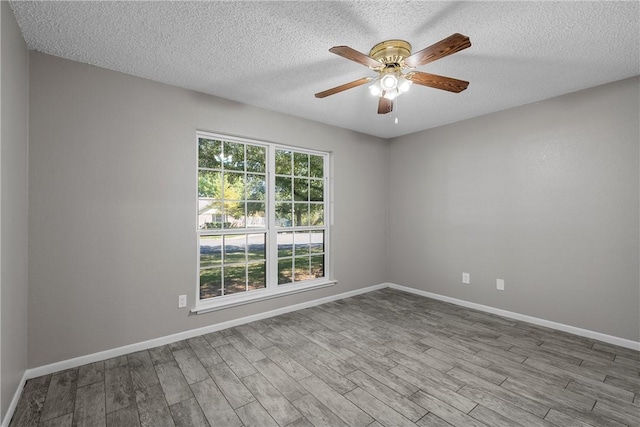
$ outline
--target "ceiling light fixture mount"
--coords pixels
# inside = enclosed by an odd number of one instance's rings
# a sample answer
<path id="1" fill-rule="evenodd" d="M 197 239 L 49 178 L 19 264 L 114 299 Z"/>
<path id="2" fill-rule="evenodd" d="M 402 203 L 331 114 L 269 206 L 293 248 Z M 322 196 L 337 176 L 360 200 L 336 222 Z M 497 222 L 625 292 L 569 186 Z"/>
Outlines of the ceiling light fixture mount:
<path id="1" fill-rule="evenodd" d="M 393 110 L 393 100 L 399 95 L 408 91 L 412 83 L 457 93 L 466 89 L 469 82 L 448 77 L 425 73 L 418 71 L 406 71 L 458 52 L 471 46 L 469 37 L 457 33 L 415 53 L 411 53 L 411 44 L 406 41 L 397 39 L 384 41 L 375 45 L 370 51 L 368 56 L 347 46 L 334 46 L 329 51 L 345 58 L 366 66 L 379 74 L 376 78 L 367 77 L 315 94 L 316 98 L 323 98 L 373 81 L 369 88 L 372 95 L 379 97 L 378 114 L 387 114 Z"/>
<path id="2" fill-rule="evenodd" d="M 400 66 L 404 59 L 411 55 L 411 45 L 409 42 L 402 40 L 388 40 L 377 44 L 370 50 L 369 57 L 370 57 L 386 65 L 395 65 Z"/>

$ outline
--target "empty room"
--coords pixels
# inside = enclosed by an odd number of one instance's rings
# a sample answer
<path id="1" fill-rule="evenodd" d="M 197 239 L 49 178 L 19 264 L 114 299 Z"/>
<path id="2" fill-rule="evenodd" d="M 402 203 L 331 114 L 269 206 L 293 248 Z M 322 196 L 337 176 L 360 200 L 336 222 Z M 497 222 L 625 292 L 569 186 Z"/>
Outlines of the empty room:
<path id="1" fill-rule="evenodd" d="M 106 426 L 290 426 L 577 426 L 640 426 L 640 3 L 633 1 L 468 1 L 2 1 L 0 7 L 0 416 L 1 427 Z"/>

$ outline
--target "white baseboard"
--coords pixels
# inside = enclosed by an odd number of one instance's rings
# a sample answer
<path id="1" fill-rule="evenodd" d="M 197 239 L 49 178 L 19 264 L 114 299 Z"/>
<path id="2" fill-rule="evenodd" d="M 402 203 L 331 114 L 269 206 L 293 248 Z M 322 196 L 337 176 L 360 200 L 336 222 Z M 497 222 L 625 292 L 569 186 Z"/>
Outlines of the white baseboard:
<path id="1" fill-rule="evenodd" d="M 26 370 L 23 376 L 1 425 L 3 427 L 8 427 L 19 400 L 22 391 L 27 380 L 33 378 L 72 368 L 138 351 L 144 350 L 209 333 L 214 332 L 252 322 L 342 299 L 386 288 L 390 288 L 498 315 L 566 332 L 635 350 L 640 351 L 640 342 L 625 339 L 538 318 L 462 300 L 392 283 L 383 283 L 376 285 L 322 298 L 216 324 L 149 340 L 50 364 Z"/>
<path id="2" fill-rule="evenodd" d="M 3 427 L 8 427 L 12 417 L 18 404 L 19 400 L 25 385 L 28 378 L 27 376 L 27 372 L 25 371 L 15 392 L 1 425 Z"/>
<path id="3" fill-rule="evenodd" d="M 385 288 L 390 285 L 385 283 L 358 289 L 289 306 L 204 327 L 190 330 L 141 342 L 66 360 L 26 370 L 16 391 L 0 427 L 8 427 L 16 408 L 23 389 L 27 380 L 72 368 L 138 351 L 145 350 L 182 340 L 260 320 L 338 300 Z"/>
<path id="4" fill-rule="evenodd" d="M 381 284 L 358 289 L 289 306 L 228 321 L 207 326 L 124 346 L 62 361 L 26 370 L 27 379 L 33 378 L 107 359 L 138 351 L 145 350 L 209 333 L 276 316 L 290 312 L 299 310 L 377 290 L 388 287 L 388 283 Z"/>
<path id="5" fill-rule="evenodd" d="M 622 347 L 628 348 L 633 350 L 640 351 L 640 342 L 630 340 L 601 333 L 572 326 L 509 311 L 454 298 L 421 290 L 414 288 L 396 284 L 388 283 L 388 287 L 414 294 L 458 305 L 490 313 L 513 319 L 522 321 L 570 333 L 588 338 L 597 340 Z"/>

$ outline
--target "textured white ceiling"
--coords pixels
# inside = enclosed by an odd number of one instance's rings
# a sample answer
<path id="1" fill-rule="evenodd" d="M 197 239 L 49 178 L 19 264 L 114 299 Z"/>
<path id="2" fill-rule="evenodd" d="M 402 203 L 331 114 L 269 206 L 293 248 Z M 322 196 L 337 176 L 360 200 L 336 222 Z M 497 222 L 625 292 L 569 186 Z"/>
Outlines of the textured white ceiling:
<path id="1" fill-rule="evenodd" d="M 34 50 L 289 114 L 386 138 L 393 137 L 509 108 L 640 74 L 640 2 L 455 2 L 353 1 L 331 2 L 115 2 L 105 1 L 59 2 L 10 2 L 29 48 Z M 372 46 L 382 40 L 400 38 L 411 42 L 415 52 L 456 32 L 470 36 L 472 47 L 417 69 L 470 81 L 469 89 L 457 94 L 415 85 L 397 100 L 394 114 L 377 115 L 377 102 L 364 85 L 324 99 L 315 99 L 314 93 L 375 73 L 365 67 L 327 52 L 334 45 L 346 45 L 367 54 Z"/>

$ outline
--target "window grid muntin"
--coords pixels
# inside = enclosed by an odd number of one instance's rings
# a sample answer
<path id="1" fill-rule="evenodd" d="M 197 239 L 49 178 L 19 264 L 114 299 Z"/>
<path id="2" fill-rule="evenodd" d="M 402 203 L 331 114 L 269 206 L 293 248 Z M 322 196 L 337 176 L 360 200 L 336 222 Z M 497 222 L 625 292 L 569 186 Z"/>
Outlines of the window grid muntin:
<path id="1" fill-rule="evenodd" d="M 278 215 L 279 211 L 285 212 L 282 208 L 286 206 L 291 219 L 290 224 L 287 223 L 288 219 L 276 222 L 276 231 L 278 250 L 278 285 L 284 285 L 312 279 L 319 277 L 325 277 L 324 231 L 326 227 L 325 219 L 326 203 L 326 163 L 323 157 L 308 153 L 288 149 L 280 150 L 276 148 L 276 159 L 289 157 L 288 166 L 286 161 L 281 162 L 281 171 L 276 170 L 275 178 L 276 183 L 281 182 L 275 188 L 277 203 L 275 216 L 279 220 L 284 217 Z M 323 230 L 323 251 L 312 254 L 310 248 L 307 253 L 301 252 L 296 241 L 296 236 L 304 234 L 311 236 L 311 230 Z M 280 236 L 292 235 L 292 255 L 281 257 Z M 314 169 L 310 166 L 313 158 L 316 163 L 320 159 L 320 173 L 315 173 L 319 168 Z M 317 270 L 322 271 L 322 275 L 317 276 L 313 273 Z M 320 259 L 321 268 L 314 269 Z M 284 277 L 290 277 L 291 281 L 284 281 Z M 318 213 L 317 220 L 311 213 Z M 322 196 L 317 195 L 318 189 Z M 289 194 L 288 198 L 282 197 Z"/>
<path id="2" fill-rule="evenodd" d="M 307 280 L 313 280 L 307 277 L 300 279 L 297 276 L 302 273 L 298 273 L 297 266 L 302 265 L 306 265 L 306 271 L 309 276 L 313 276 L 314 279 L 326 276 L 325 259 L 325 237 L 326 233 L 324 229 L 312 228 L 306 227 L 305 229 L 299 230 L 280 230 L 277 232 L 278 240 L 278 249 L 277 253 L 278 259 L 278 283 L 281 285 Z M 292 280 L 289 282 L 281 282 L 281 272 L 284 266 L 291 264 L 290 273 Z M 313 261 L 322 258 L 321 265 L 322 275 L 313 275 Z M 288 251 L 286 243 L 281 250 L 280 236 L 287 236 L 291 235 L 292 242 Z M 321 248 L 320 252 L 314 247 L 313 235 L 320 235 L 321 239 L 319 244 Z M 308 248 L 302 250 L 306 244 L 306 238 L 298 240 L 297 236 L 303 236 L 308 235 Z M 305 243 L 299 245 L 298 242 Z"/>
<path id="3" fill-rule="evenodd" d="M 211 204 L 218 203 L 222 206 L 220 227 L 211 227 L 215 230 L 228 229 L 235 229 L 260 228 L 260 227 L 248 227 L 249 212 L 248 208 L 250 203 L 266 203 L 268 185 L 267 178 L 268 145 L 245 141 L 234 141 L 230 139 L 223 139 L 203 137 L 198 134 L 198 196 L 199 201 L 210 200 Z M 220 177 L 220 198 L 210 197 L 200 197 L 200 172 L 218 172 Z M 212 143 L 219 146 L 219 159 L 214 155 L 214 160 L 218 163 L 218 167 L 201 166 L 201 159 L 202 145 L 201 141 L 206 141 L 205 144 Z M 261 177 L 264 183 L 264 199 L 257 199 L 249 198 L 247 187 L 249 175 Z M 253 168 L 249 169 L 248 160 L 249 147 L 263 150 L 263 171 L 257 171 Z M 236 220 L 236 226 L 231 225 L 225 228 L 227 218 L 233 210 L 232 204 L 238 205 L 234 207 L 242 212 L 241 219 Z M 230 184 L 232 175 L 241 179 L 241 194 L 231 194 Z M 241 146 L 242 160 L 237 162 L 241 167 L 234 166 L 233 155 L 238 154 L 238 150 L 232 148 Z M 265 208 L 264 223 L 268 224 L 268 213 Z M 199 207 L 199 217 L 202 215 Z M 198 223 L 200 229 L 200 221 L 200 217 Z"/>
<path id="4" fill-rule="evenodd" d="M 325 197 L 327 184 L 326 179 L 327 175 L 325 157 L 313 153 L 296 151 L 289 148 L 282 149 L 276 147 L 276 158 L 289 154 L 289 165 L 284 172 L 279 170 L 276 164 L 276 184 L 275 188 L 277 205 L 275 213 L 278 219 L 282 219 L 286 221 L 277 221 L 276 226 L 282 228 L 291 228 L 317 225 L 311 223 L 313 217 L 311 213 L 319 210 L 321 221 L 317 226 L 325 228 L 326 208 Z M 285 225 L 289 219 L 277 215 L 282 208 L 290 204 L 286 212 L 291 214 L 291 225 Z M 285 184 L 281 187 L 278 182 L 285 183 L 288 179 L 290 199 L 285 199 L 279 190 L 286 188 Z M 318 170 L 311 167 L 312 159 L 316 161 L 320 160 L 321 172 L 322 177 L 312 173 Z M 312 189 L 320 190 L 322 197 L 316 197 Z M 295 214 L 306 210 L 304 221 L 302 217 Z M 306 155 L 306 163 L 296 160 Z M 304 194 L 298 193 L 304 187 Z M 287 162 L 281 162 L 284 167 Z M 298 185 L 302 182 L 307 185 Z"/>

